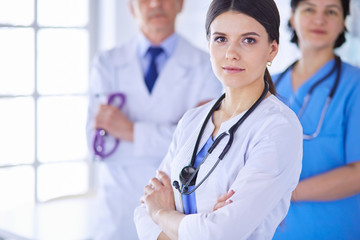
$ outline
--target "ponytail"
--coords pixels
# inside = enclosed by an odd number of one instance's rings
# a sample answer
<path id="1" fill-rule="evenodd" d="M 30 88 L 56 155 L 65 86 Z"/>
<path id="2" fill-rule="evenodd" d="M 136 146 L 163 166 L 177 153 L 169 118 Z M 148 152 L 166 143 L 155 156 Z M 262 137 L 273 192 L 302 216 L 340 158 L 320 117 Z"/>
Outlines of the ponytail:
<path id="1" fill-rule="evenodd" d="M 264 77 L 265 81 L 269 84 L 269 90 L 271 94 L 276 95 L 276 91 L 275 86 L 273 82 L 270 74 L 267 68 L 266 68 Z"/>

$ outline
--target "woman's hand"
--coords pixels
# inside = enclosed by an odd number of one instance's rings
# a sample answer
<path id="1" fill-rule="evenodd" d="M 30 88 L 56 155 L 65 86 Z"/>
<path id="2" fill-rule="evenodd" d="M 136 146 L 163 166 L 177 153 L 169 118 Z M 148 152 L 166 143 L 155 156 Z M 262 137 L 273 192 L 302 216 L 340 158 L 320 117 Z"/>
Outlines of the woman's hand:
<path id="1" fill-rule="evenodd" d="M 182 213 L 176 211 L 175 205 L 174 194 L 172 187 L 171 182 L 169 178 L 164 172 L 158 171 L 157 177 L 150 180 L 149 184 L 145 188 L 144 194 L 141 198 L 141 203 L 145 204 L 148 213 L 152 220 L 161 227 L 162 231 L 158 239 L 177 239 L 178 235 L 178 231 L 180 223 L 186 215 Z M 235 192 L 231 189 L 229 192 L 219 197 L 213 209 L 215 211 L 233 202 L 228 198 L 232 197 Z"/>
<path id="2" fill-rule="evenodd" d="M 228 198 L 232 197 L 235 192 L 233 191 L 235 190 L 230 190 L 230 191 L 224 194 L 218 198 L 217 202 L 213 208 L 213 211 L 215 211 L 231 203 L 233 203 L 231 202 L 233 201 Z"/>
<path id="3" fill-rule="evenodd" d="M 141 202 L 145 204 L 147 209 L 148 213 L 154 222 L 158 224 L 158 220 L 157 218 L 159 214 L 162 210 L 175 210 L 175 206 L 174 195 L 170 179 L 164 172 L 158 171 L 157 176 L 159 178 L 154 178 L 150 180 L 149 185 L 145 186 L 144 194 L 141 199 Z"/>

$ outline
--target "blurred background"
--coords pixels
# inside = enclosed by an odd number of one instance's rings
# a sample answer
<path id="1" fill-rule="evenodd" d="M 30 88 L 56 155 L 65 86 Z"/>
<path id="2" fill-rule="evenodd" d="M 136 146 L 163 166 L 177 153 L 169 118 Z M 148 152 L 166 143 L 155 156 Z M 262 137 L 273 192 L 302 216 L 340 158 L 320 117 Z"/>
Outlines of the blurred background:
<path id="1" fill-rule="evenodd" d="M 0 239 L 89 239 L 88 230 L 91 226 L 91 209 L 93 197 L 96 193 L 96 164 L 89 156 L 86 143 L 85 128 L 87 105 L 87 92 L 89 71 L 93 57 L 101 51 L 126 42 L 136 34 L 136 27 L 128 8 L 128 0 L 0 0 Z M 207 44 L 204 27 L 205 17 L 210 0 L 185 0 L 185 6 L 177 22 L 177 31 L 197 46 L 207 51 Z M 276 0 L 281 16 L 281 27 L 280 50 L 270 69 L 271 73 L 280 72 L 298 57 L 297 47 L 289 42 L 290 37 L 287 26 L 290 10 L 290 0 Z M 347 20 L 347 41 L 337 52 L 345 61 L 360 67 L 360 0 L 352 0 L 350 16 Z"/>

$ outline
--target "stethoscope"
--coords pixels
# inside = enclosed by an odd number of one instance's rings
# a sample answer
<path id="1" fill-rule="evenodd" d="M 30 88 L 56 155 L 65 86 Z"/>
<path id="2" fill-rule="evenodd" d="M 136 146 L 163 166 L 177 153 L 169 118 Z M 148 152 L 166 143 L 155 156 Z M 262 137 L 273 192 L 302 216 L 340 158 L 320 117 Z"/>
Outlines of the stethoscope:
<path id="1" fill-rule="evenodd" d="M 209 120 L 215 111 L 219 109 L 221 103 L 225 97 L 225 93 L 218 99 L 209 112 L 205 119 L 203 123 L 196 141 L 192 155 L 191 162 L 188 166 L 185 166 L 179 174 L 179 178 L 182 185 L 181 189 L 178 181 L 174 181 L 173 185 L 181 194 L 188 195 L 195 191 L 211 174 L 215 169 L 221 160 L 222 160 L 229 150 L 231 146 L 234 139 L 234 135 L 239 126 L 243 123 L 248 116 L 252 113 L 265 97 L 269 90 L 269 85 L 265 80 L 265 86 L 263 91 L 260 97 L 242 117 L 226 132 L 221 133 L 214 141 L 208 150 L 205 156 L 199 165 L 195 169 L 194 165 L 197 153 L 198 148 L 204 131 Z M 223 138 L 229 134 L 229 139 L 223 150 L 219 156 L 215 164 L 201 181 L 196 185 L 195 185 L 196 177 L 201 165 L 204 163 L 207 158 L 213 151 Z M 194 186 L 194 188 L 189 192 L 189 186 Z"/>
<path id="2" fill-rule="evenodd" d="M 105 146 L 105 142 L 108 135 L 104 129 L 97 128 L 96 131 L 93 142 L 93 146 L 94 154 L 102 159 L 103 159 L 109 156 L 114 153 L 117 148 L 119 144 L 119 139 L 115 139 L 115 142 L 112 148 L 108 151 L 106 151 Z M 108 99 L 107 104 L 111 105 L 116 106 L 119 108 L 117 109 L 122 109 L 125 103 L 126 99 L 125 95 L 122 93 L 113 93 L 108 96 Z"/>
<path id="3" fill-rule="evenodd" d="M 339 56 L 335 56 L 335 61 L 334 65 L 327 75 L 326 75 L 318 81 L 312 85 L 310 89 L 305 97 L 302 105 L 298 113 L 297 114 L 298 118 L 300 119 L 304 112 L 307 106 L 311 96 L 315 88 L 329 77 L 336 71 L 337 71 L 336 79 L 329 94 L 327 98 L 324 106 L 321 112 L 320 118 L 316 128 L 315 132 L 311 134 L 303 134 L 303 139 L 306 140 L 310 140 L 316 138 L 319 134 L 322 127 L 326 112 L 336 90 L 338 86 L 340 80 L 341 70 L 341 59 Z M 275 81 L 275 86 L 277 86 L 284 76 L 289 69 L 293 68 L 297 61 L 296 61 L 288 67 L 285 71 L 280 74 L 276 82 Z"/>

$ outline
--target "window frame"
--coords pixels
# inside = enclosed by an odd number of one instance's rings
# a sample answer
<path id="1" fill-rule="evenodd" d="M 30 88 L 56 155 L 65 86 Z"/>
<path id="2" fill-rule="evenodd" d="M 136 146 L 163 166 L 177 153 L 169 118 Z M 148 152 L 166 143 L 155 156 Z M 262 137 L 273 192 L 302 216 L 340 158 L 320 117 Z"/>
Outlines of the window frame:
<path id="1" fill-rule="evenodd" d="M 79 96 L 87 96 L 87 92 L 83 93 L 65 94 L 39 94 L 37 86 L 38 84 L 38 32 L 42 29 L 83 29 L 88 32 L 89 39 L 88 60 L 89 72 L 91 66 L 91 62 L 95 54 L 98 50 L 98 28 L 97 23 L 99 19 L 98 11 L 99 4 L 99 0 L 88 0 L 88 22 L 85 26 L 81 27 L 63 26 L 65 27 L 53 26 L 39 26 L 37 22 L 38 16 L 38 0 L 34 0 L 34 19 L 32 23 L 28 25 L 14 24 L 4 24 L 0 23 L 0 29 L 4 28 L 13 29 L 33 29 L 34 44 L 33 48 L 34 52 L 34 92 L 31 94 L 0 94 L 0 99 L 11 99 L 23 97 L 30 97 L 34 103 L 34 152 L 34 161 L 30 163 L 0 164 L 0 169 L 13 168 L 27 166 L 33 167 L 34 173 L 34 187 L 33 191 L 34 195 L 34 203 L 36 204 L 42 202 L 38 196 L 38 170 L 40 166 L 45 165 L 61 163 L 75 163 L 79 162 L 86 163 L 89 171 L 88 185 L 88 191 L 83 194 L 77 194 L 74 196 L 89 194 L 95 190 L 95 165 L 88 153 L 86 159 L 79 159 L 68 161 L 62 161 L 40 162 L 38 158 L 38 101 L 40 97 L 45 96 L 45 97 L 52 96 L 60 97 Z M 65 197 L 70 197 L 68 196 L 60 196 L 60 198 Z"/>

